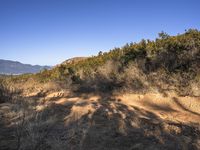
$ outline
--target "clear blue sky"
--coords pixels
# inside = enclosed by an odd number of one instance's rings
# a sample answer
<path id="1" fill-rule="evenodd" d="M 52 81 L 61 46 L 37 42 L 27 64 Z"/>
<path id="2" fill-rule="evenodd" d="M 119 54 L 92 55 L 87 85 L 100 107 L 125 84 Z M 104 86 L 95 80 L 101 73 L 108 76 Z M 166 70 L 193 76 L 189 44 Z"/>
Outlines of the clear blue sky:
<path id="1" fill-rule="evenodd" d="M 0 0 L 0 59 L 16 60 L 25 63 L 47 65 L 52 65 L 57 64 L 71 57 L 80 56 L 88 56 L 97 54 L 100 51 L 107 51 L 115 47 L 120 47 L 132 41 L 136 42 L 144 38 L 154 39 L 159 31 L 164 31 L 172 35 L 179 33 L 183 33 L 185 29 L 192 28 L 200 29 L 200 0 Z"/>

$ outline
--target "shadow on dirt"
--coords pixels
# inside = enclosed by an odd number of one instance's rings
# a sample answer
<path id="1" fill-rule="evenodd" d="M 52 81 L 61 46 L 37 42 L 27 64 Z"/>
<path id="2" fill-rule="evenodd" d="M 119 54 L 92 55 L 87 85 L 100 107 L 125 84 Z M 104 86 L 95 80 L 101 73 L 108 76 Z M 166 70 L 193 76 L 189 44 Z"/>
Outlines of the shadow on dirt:
<path id="1" fill-rule="evenodd" d="M 90 111 L 84 115 L 78 116 L 74 115 L 70 116 L 73 106 L 83 107 L 88 105 L 87 101 L 81 104 L 77 104 L 73 102 L 67 103 L 65 105 L 53 103 L 56 98 L 52 98 L 52 103 L 49 104 L 40 111 L 36 111 L 34 106 L 33 108 L 26 107 L 32 102 L 22 101 L 27 105 L 17 104 L 7 106 L 7 111 L 3 111 L 2 104 L 0 108 L 2 117 L 0 123 L 0 146 L 2 150 L 11 149 L 20 149 L 38 150 L 51 149 L 92 150 L 144 150 L 142 149 L 151 150 L 161 149 L 172 150 L 196 150 L 200 149 L 200 132 L 199 125 L 185 124 L 174 122 L 170 122 L 163 120 L 153 113 L 134 106 L 129 107 L 121 103 L 121 99 L 115 99 L 112 95 L 101 93 L 100 92 L 98 101 L 92 103 L 92 107 L 96 110 L 94 112 Z M 72 93 L 69 97 L 71 98 L 75 97 L 79 97 L 86 101 L 89 97 L 89 94 Z M 166 107 L 152 106 L 152 109 L 161 109 L 169 112 L 173 110 Z M 71 117 L 71 121 L 66 123 L 66 117 Z M 8 112 L 14 114 L 12 117 L 8 118 Z M 38 99 L 35 96 L 33 99 Z"/>

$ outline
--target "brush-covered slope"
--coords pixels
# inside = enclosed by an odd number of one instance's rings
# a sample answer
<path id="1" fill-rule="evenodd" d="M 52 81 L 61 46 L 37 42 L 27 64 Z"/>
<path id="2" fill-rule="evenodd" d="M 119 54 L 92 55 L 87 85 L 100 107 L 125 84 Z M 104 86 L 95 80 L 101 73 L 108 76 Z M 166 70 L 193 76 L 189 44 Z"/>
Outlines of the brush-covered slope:
<path id="1" fill-rule="evenodd" d="M 130 43 L 121 48 L 116 48 L 104 53 L 101 52 L 96 56 L 86 58 L 75 61 L 66 62 L 50 70 L 46 70 L 35 75 L 29 75 L 14 77 L 12 77 L 12 81 L 25 81 L 30 79 L 30 78 L 43 83 L 51 81 L 61 81 L 71 87 L 76 86 L 77 90 L 92 91 L 100 91 L 107 92 L 119 90 L 124 90 L 142 92 L 150 90 L 157 90 L 162 91 L 169 90 L 173 90 L 183 95 L 200 95 L 199 91 L 200 83 L 200 32 L 194 29 L 190 29 L 183 34 L 180 34 L 176 36 L 170 36 L 163 32 L 159 33 L 159 37 L 153 41 L 151 40 L 142 40 L 138 43 Z"/>

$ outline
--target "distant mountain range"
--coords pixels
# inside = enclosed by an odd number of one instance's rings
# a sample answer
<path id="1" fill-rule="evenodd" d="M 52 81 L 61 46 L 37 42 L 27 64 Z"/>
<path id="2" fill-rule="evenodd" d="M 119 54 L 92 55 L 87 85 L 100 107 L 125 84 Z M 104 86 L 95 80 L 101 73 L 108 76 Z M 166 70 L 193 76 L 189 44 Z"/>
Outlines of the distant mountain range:
<path id="1" fill-rule="evenodd" d="M 0 74 L 19 74 L 32 73 L 36 73 L 44 69 L 49 69 L 52 67 L 48 66 L 32 65 L 28 64 L 24 64 L 16 61 L 6 60 L 0 59 Z"/>

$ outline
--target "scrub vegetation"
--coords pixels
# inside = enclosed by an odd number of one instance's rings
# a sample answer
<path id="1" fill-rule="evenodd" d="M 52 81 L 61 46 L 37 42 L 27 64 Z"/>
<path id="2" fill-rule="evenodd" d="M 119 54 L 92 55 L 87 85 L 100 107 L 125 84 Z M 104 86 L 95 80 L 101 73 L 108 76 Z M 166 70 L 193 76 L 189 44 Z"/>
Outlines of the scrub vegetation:
<path id="1" fill-rule="evenodd" d="M 0 149 L 5 150 L 9 149 L 14 150 L 43 150 L 47 149 L 58 150 L 133 150 L 196 150 L 200 150 L 200 31 L 193 29 L 189 29 L 182 34 L 171 36 L 164 32 L 159 33 L 159 37 L 154 40 L 142 40 L 138 43 L 130 43 L 120 48 L 115 48 L 107 52 L 101 52 L 96 56 L 84 58 L 74 58 L 66 61 L 56 66 L 49 70 L 44 70 L 36 74 L 31 74 L 0 76 Z"/>

